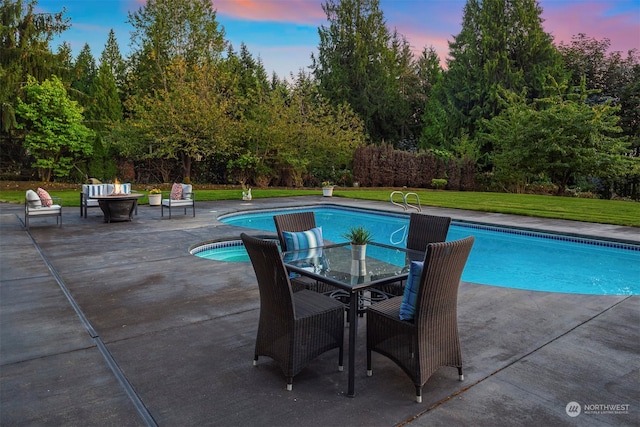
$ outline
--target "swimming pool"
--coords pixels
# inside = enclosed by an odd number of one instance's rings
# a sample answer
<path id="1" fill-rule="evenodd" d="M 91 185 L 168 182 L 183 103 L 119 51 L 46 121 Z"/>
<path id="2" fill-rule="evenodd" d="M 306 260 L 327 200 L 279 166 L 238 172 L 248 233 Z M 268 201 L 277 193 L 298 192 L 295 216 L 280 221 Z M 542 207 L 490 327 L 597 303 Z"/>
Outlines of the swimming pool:
<path id="1" fill-rule="evenodd" d="M 640 246 L 557 235 L 453 221 L 446 240 L 455 240 L 473 234 L 476 240 L 462 277 L 464 281 L 498 286 L 542 291 L 606 295 L 640 295 Z M 313 208 L 261 211 L 221 216 L 219 220 L 227 224 L 274 232 L 273 214 L 287 212 L 314 211 L 317 225 L 323 226 L 323 237 L 328 241 L 343 242 L 342 234 L 352 225 L 365 225 L 374 233 L 374 241 L 404 247 L 408 225 L 408 215 L 356 209 L 318 206 Z M 229 249 L 235 261 L 248 261 L 244 248 L 237 243 Z"/>

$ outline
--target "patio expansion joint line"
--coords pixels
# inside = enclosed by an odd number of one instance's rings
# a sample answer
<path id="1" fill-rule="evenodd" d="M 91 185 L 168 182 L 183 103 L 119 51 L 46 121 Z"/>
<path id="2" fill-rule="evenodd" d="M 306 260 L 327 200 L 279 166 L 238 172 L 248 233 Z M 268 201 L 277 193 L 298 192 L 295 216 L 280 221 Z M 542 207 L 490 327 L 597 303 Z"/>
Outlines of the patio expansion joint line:
<path id="1" fill-rule="evenodd" d="M 481 378 L 469 385 L 436 402 L 423 411 L 408 419 L 396 425 L 396 427 L 404 426 L 412 422 L 443 404 L 451 400 L 469 390 L 488 379 L 503 371 L 521 361 L 540 350 L 570 333 L 584 325 L 601 316 L 615 307 L 633 297 L 633 295 L 629 295 L 612 305 L 581 322 L 573 327 L 550 340 L 500 368 Z"/>
<path id="2" fill-rule="evenodd" d="M 157 427 L 158 425 L 151 415 L 131 384 L 129 382 L 113 357 L 71 294 L 61 277 L 47 258 L 40 247 L 31 234 L 29 230 L 26 231 L 41 258 L 51 273 L 70 304 L 76 313 L 92 339 L 93 339 L 100 353 L 129 398 L 136 410 L 147 426 L 152 427 Z"/>

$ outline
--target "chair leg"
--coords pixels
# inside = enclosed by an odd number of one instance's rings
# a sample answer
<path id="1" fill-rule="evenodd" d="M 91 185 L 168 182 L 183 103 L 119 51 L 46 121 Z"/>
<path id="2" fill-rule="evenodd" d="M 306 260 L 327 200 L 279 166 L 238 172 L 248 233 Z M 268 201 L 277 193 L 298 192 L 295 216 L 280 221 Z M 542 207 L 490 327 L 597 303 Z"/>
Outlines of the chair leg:
<path id="1" fill-rule="evenodd" d="M 371 350 L 367 350 L 367 376 L 372 376 L 372 352 Z"/>
<path id="2" fill-rule="evenodd" d="M 463 370 L 462 372 L 462 367 L 458 367 L 459 381 L 463 381 L 464 379 Z"/>
<path id="3" fill-rule="evenodd" d="M 422 403 L 422 387 L 420 386 L 416 386 L 416 403 Z"/>
<path id="4" fill-rule="evenodd" d="M 292 391 L 292 385 L 293 377 L 289 377 L 291 376 L 287 377 L 287 385 L 286 387 L 287 391 Z"/>
<path id="5" fill-rule="evenodd" d="M 339 364 L 338 369 L 341 373 L 344 369 L 343 362 L 344 349 L 342 344 L 339 348 Z"/>

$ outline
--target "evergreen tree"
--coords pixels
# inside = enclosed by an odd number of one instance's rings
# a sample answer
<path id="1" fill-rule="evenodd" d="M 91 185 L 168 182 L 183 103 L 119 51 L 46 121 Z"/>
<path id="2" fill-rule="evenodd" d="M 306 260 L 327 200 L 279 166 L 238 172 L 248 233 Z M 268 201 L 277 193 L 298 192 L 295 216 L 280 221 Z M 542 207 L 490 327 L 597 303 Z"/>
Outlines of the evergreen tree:
<path id="1" fill-rule="evenodd" d="M 132 56 L 131 54 L 132 68 L 137 77 L 136 87 L 146 93 L 160 87 L 167 89 L 167 71 L 176 57 L 185 61 L 188 67 L 197 66 L 210 62 L 216 62 L 220 59 L 225 46 L 223 29 L 219 28 L 215 12 L 210 1 L 206 0 L 150 0 L 137 12 L 129 13 L 129 22 L 134 28 L 131 34 Z"/>
<path id="2" fill-rule="evenodd" d="M 502 109 L 499 94 L 502 89 L 510 90 L 520 93 L 525 90 L 525 99 L 530 101 L 544 96 L 548 78 L 561 82 L 564 78 L 560 57 L 552 42 L 552 37 L 543 31 L 541 18 L 542 10 L 536 0 L 469 0 L 464 8 L 461 32 L 449 43 L 450 53 L 444 87 L 446 93 L 449 122 L 448 128 L 455 131 L 446 137 L 450 139 L 466 133 L 473 139 L 482 127 L 482 119 L 489 119 L 497 115 Z M 489 153 L 492 147 L 488 146 L 483 149 Z"/>
<path id="3" fill-rule="evenodd" d="M 393 57 L 390 45 L 391 36 L 386 26 L 378 0 L 329 0 L 322 5 L 330 25 L 319 27 L 320 41 L 317 58 L 312 55 L 312 69 L 315 77 L 319 83 L 322 95 L 336 105 L 346 102 L 360 115 L 364 122 L 366 131 L 375 142 L 389 137 L 386 127 L 385 117 L 388 107 L 387 88 L 391 86 L 396 87 L 395 76 L 389 72 Z"/>
<path id="4" fill-rule="evenodd" d="M 19 131 L 15 112 L 18 100 L 22 93 L 21 89 L 30 74 L 40 81 L 54 74 L 65 75 L 64 65 L 50 49 L 49 44 L 53 37 L 69 27 L 68 19 L 64 17 L 64 10 L 55 14 L 36 13 L 37 0 L 3 0 L 0 4 L 0 144 L 0 170 L 20 174 L 29 161 L 24 146 L 24 132 Z"/>
<path id="5" fill-rule="evenodd" d="M 86 98 L 89 94 L 97 73 L 96 64 L 89 45 L 86 42 L 77 57 L 73 67 L 73 77 L 71 82 L 71 86 L 75 91 L 79 92 L 79 99 L 85 99 L 83 104 L 86 108 Z"/>
<path id="6" fill-rule="evenodd" d="M 120 51 L 113 29 L 112 28 L 109 32 L 107 41 L 100 57 L 100 67 L 104 66 L 108 67 L 120 93 L 124 93 L 125 72 L 126 66 Z"/>
<path id="7" fill-rule="evenodd" d="M 94 129 L 105 130 L 110 123 L 116 122 L 122 120 L 122 107 L 118 93 L 114 77 L 108 64 L 104 63 L 98 69 L 97 74 L 90 87 L 89 94 L 91 98 L 91 102 L 87 108 L 87 117 L 94 121 Z"/>
<path id="8" fill-rule="evenodd" d="M 0 116 L 1 122 L 0 131 L 3 135 L 15 128 L 16 122 L 14 109 L 20 86 L 26 82 L 28 74 L 35 77 L 37 81 L 41 81 L 49 77 L 54 73 L 60 70 L 61 63 L 48 46 L 53 37 L 67 29 L 69 25 L 69 19 L 64 17 L 64 11 L 53 14 L 36 13 L 37 0 L 29 0 L 26 4 L 21 0 L 3 0 L 0 9 L 0 69 Z"/>
<path id="9" fill-rule="evenodd" d="M 423 148 L 430 145 L 442 146 L 445 141 L 439 137 L 429 136 L 430 129 L 434 127 L 445 125 L 446 120 L 442 120 L 444 113 L 438 114 L 438 109 L 434 107 L 438 107 L 444 98 L 437 93 L 442 93 L 442 88 L 443 70 L 440 64 L 440 59 L 434 47 L 430 46 L 429 48 L 424 48 L 415 64 L 417 80 L 417 86 L 415 90 L 415 106 L 413 109 L 415 116 L 421 118 L 418 123 L 419 127 L 416 131 L 416 135 L 419 139 L 419 147 Z M 424 114 L 428 110 L 430 114 Z"/>

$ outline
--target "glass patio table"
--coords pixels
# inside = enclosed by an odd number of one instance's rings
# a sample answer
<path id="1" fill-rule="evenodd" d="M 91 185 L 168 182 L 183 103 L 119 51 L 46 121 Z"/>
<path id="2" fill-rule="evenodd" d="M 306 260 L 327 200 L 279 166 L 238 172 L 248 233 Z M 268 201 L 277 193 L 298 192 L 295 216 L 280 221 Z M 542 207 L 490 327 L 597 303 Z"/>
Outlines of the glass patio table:
<path id="1" fill-rule="evenodd" d="M 297 273 L 331 285 L 343 291 L 342 295 L 348 296 L 349 302 L 348 318 L 350 323 L 349 331 L 348 389 L 347 396 L 355 397 L 355 350 L 356 346 L 358 313 L 363 312 L 365 302 L 363 295 L 368 292 L 376 294 L 372 300 L 388 297 L 382 292 L 371 288 L 376 286 L 407 279 L 411 260 L 424 260 L 424 252 L 375 243 L 368 243 L 364 259 L 353 259 L 350 243 L 343 243 L 302 250 L 282 252 L 283 260 L 288 271 Z"/>

